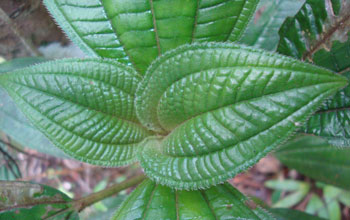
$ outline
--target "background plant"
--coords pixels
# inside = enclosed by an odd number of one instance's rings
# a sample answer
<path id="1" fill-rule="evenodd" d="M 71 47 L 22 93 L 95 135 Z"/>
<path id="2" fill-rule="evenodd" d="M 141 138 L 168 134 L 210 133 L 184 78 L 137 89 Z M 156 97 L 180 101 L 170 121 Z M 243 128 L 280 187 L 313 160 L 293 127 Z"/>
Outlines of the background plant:
<path id="1" fill-rule="evenodd" d="M 301 134 L 310 133 L 320 135 L 326 139 L 325 145 L 333 144 L 343 147 L 347 146 L 347 118 L 338 116 L 347 113 L 347 89 L 341 91 L 330 100 L 300 129 L 309 115 L 317 109 L 324 99 L 346 85 L 346 80 L 324 69 L 275 54 L 231 44 L 192 43 L 198 41 L 238 41 L 258 1 L 246 1 L 242 3 L 231 1 L 212 6 L 205 2 L 191 6 L 180 1 L 174 1 L 172 10 L 166 10 L 161 1 L 141 4 L 121 3 L 115 8 L 110 1 L 84 3 L 55 1 L 46 3 L 50 10 L 75 43 L 91 55 L 113 58 L 120 62 L 133 64 L 137 72 L 130 67 L 111 60 L 96 58 L 55 61 L 1 75 L 1 83 L 35 125 L 54 143 L 69 155 L 86 162 L 101 165 L 116 166 L 139 160 L 147 175 L 157 182 L 179 189 L 191 189 L 206 188 L 224 181 L 252 165 L 269 151 L 287 140 L 297 129 Z M 315 1 L 307 1 L 295 18 L 288 18 L 280 30 L 281 40 L 277 47 L 279 52 L 309 61 L 346 75 L 349 67 L 347 30 L 349 19 L 348 1 L 325 1 L 320 4 Z M 152 217 L 152 206 L 157 207 L 157 196 L 135 195 L 141 190 L 150 191 L 143 185 L 129 197 L 122 207 L 139 200 L 147 204 L 139 210 L 143 217 Z M 82 204 L 76 201 L 72 207 L 79 210 L 85 207 L 85 201 L 94 201 L 118 191 L 117 187 L 86 198 Z M 344 169 L 328 170 L 341 180 L 330 180 L 345 187 L 348 179 L 344 165 Z M 268 214 L 261 214 L 248 204 L 241 204 L 249 207 L 246 217 L 271 218 Z M 319 143 L 310 137 L 302 137 L 303 151 Z M 173 190 L 156 185 L 149 193 L 153 195 L 160 190 L 172 194 Z M 343 156 L 342 163 L 347 164 L 348 149 L 339 149 L 338 159 Z M 294 161 L 285 163 L 289 166 L 301 167 L 303 161 L 293 157 Z M 183 213 L 178 208 L 173 217 L 189 211 L 195 216 L 197 209 L 187 207 Z M 239 207 L 234 191 L 228 189 L 232 195 L 228 203 Z M 326 154 L 311 154 L 310 159 L 318 160 Z M 183 24 L 183 29 L 168 29 L 178 23 Z M 120 216 L 125 208 L 115 214 L 118 218 L 127 217 L 130 213 Z M 194 44 L 165 52 L 186 43 Z M 331 49 L 327 51 L 321 49 L 321 45 L 328 45 Z M 215 210 L 216 215 L 227 215 L 221 210 Z M 332 58 L 331 63 L 321 60 L 328 56 Z M 216 201 L 206 198 L 205 202 L 212 205 Z M 268 21 L 263 24 L 268 27 L 275 21 Z M 288 83 L 286 87 L 280 88 L 281 82 Z M 221 18 L 226 12 L 229 17 L 225 20 Z M 179 11 L 189 14 L 179 17 Z M 312 177 L 322 178 L 322 172 Z M 208 190 L 220 190 L 221 185 Z M 280 1 L 275 7 L 282 7 Z M 265 49 L 274 49 L 274 45 Z M 316 166 L 309 166 L 310 171 Z M 175 207 L 169 203 L 168 208 Z M 245 216 L 243 209 L 241 215 Z"/>

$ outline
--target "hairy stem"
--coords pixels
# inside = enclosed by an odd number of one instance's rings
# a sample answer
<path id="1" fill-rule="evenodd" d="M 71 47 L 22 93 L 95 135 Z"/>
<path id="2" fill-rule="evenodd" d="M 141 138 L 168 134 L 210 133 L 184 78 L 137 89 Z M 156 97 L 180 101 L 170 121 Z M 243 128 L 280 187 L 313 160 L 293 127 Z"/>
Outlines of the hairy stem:
<path id="1" fill-rule="evenodd" d="M 143 174 L 141 175 L 140 175 L 124 181 L 120 183 L 113 185 L 105 189 L 95 193 L 93 193 L 87 196 L 77 200 L 73 201 L 73 206 L 76 210 L 80 212 L 81 211 L 85 208 L 95 203 L 104 199 L 120 192 L 121 191 L 130 187 L 138 184 L 143 181 L 147 177 Z"/>

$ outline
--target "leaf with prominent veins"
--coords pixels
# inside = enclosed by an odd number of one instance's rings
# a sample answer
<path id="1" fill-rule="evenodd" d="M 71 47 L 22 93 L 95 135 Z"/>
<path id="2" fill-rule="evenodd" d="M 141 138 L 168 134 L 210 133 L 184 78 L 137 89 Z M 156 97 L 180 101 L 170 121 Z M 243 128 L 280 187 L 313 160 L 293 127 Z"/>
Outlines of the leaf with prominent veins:
<path id="1" fill-rule="evenodd" d="M 103 57 L 116 58 L 121 61 L 132 63 L 139 72 L 144 73 L 149 65 L 156 57 L 169 50 L 184 44 L 201 41 L 235 41 L 239 39 L 254 12 L 259 0 L 175 0 L 56 0 L 45 0 L 46 5 L 57 21 L 75 43 L 90 54 Z"/>
<path id="2" fill-rule="evenodd" d="M 274 219 L 271 215 L 251 201 L 228 183 L 212 187 L 206 190 L 190 191 L 181 191 L 172 189 L 155 183 L 149 180 L 146 180 L 136 188 L 134 192 L 125 200 L 112 219 L 115 220 L 131 220 L 142 219 L 146 220 L 163 219 L 169 219 L 188 220 L 192 219 L 209 220 L 229 219 L 254 220 L 270 220 Z"/>
<path id="3" fill-rule="evenodd" d="M 105 12 L 102 2 L 99 0 L 43 0 L 47 8 L 61 27 L 67 34 L 69 38 L 87 54 L 94 57 L 116 58 L 119 62 L 130 63 L 129 59 L 126 54 Z"/>
<path id="4" fill-rule="evenodd" d="M 138 156 L 146 174 L 158 182 L 181 189 L 195 189 L 216 184 L 232 177 L 255 163 L 275 147 L 286 140 L 321 104 L 328 97 L 347 84 L 347 79 L 324 69 L 279 55 L 232 44 L 214 43 L 211 44 L 196 44 L 184 46 L 165 54 L 154 62 L 148 70 L 144 79 L 137 90 L 136 107 L 137 114 L 141 122 L 147 127 L 161 134 L 168 134 L 164 139 L 149 139 Z"/>
<path id="5" fill-rule="evenodd" d="M 133 161 L 137 146 L 149 133 L 138 122 L 134 107 L 134 94 L 141 78 L 133 69 L 112 60 L 94 58 L 82 60 L 76 59 L 68 59 L 41 64 L 9 73 L 0 75 L 0 85 L 4 87 L 29 119 L 56 145 L 69 155 L 84 162 L 106 166 L 124 165 Z"/>

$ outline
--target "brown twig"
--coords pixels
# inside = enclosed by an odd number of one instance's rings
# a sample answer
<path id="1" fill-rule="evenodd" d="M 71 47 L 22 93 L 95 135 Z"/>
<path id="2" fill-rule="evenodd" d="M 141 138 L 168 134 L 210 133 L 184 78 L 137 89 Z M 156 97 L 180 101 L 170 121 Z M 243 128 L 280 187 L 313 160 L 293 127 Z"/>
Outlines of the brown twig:
<path id="1" fill-rule="evenodd" d="M 117 184 L 111 186 L 103 190 L 89 195 L 80 199 L 75 200 L 71 203 L 73 203 L 73 207 L 79 212 L 83 210 L 85 208 L 93 204 L 106 198 L 116 194 L 123 190 L 136 185 L 140 183 L 145 179 L 146 179 L 146 176 L 142 174 Z"/>
<path id="2" fill-rule="evenodd" d="M 32 56 L 42 56 L 42 54 L 35 48 L 31 42 L 23 37 L 20 31 L 17 27 L 17 26 L 5 12 L 0 8 L 0 19 L 1 19 L 9 26 L 12 31 L 20 40 L 22 44 L 25 48 L 30 54 Z"/>

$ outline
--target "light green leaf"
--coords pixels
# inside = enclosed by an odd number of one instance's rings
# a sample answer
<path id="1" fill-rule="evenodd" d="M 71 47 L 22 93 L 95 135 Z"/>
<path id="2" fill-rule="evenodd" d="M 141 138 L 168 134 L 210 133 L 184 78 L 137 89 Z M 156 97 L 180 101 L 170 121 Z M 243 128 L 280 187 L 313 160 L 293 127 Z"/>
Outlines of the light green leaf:
<path id="1" fill-rule="evenodd" d="M 292 180 L 270 180 L 265 182 L 265 186 L 271 189 L 278 190 L 280 190 L 289 192 L 293 191 L 297 191 L 304 188 L 309 189 L 310 187 L 310 185 L 308 183 L 300 181 Z"/>
<path id="2" fill-rule="evenodd" d="M 141 77 L 133 69 L 111 60 L 93 58 L 84 60 L 74 59 L 68 59 L 40 64 L 35 66 L 0 75 L 0 84 L 5 88 L 25 114 L 54 144 L 71 156 L 82 161 L 98 165 L 109 166 L 123 165 L 132 162 L 138 145 L 149 133 L 138 122 L 134 108 L 134 94 Z"/>
<path id="3" fill-rule="evenodd" d="M 305 0 L 262 0 L 259 4 L 254 19 L 251 20 L 247 27 L 246 31 L 239 42 L 246 45 L 268 50 L 271 51 L 276 51 L 279 40 L 278 32 L 283 23 L 287 17 L 294 16 L 300 9 L 304 5 Z"/>
<path id="4" fill-rule="evenodd" d="M 314 194 L 312 194 L 306 207 L 305 212 L 309 213 L 310 214 L 315 215 L 328 219 L 328 212 L 326 207 L 324 203 L 318 195 Z"/>
<path id="5" fill-rule="evenodd" d="M 346 206 L 350 207 L 350 191 L 342 191 L 342 192 L 339 196 L 339 201 L 345 205 Z"/>
<path id="6" fill-rule="evenodd" d="M 332 186 L 325 186 L 323 189 L 324 197 L 330 220 L 341 220 L 341 210 L 340 205 L 338 201 L 338 199 L 342 192 L 342 190 Z"/>
<path id="7" fill-rule="evenodd" d="M 276 220 L 325 220 L 322 218 L 316 217 L 300 211 L 290 209 L 280 208 L 275 208 L 273 209 L 268 209 L 268 211 L 272 213 L 272 215 L 276 217 Z"/>
<path id="8" fill-rule="evenodd" d="M 74 211 L 69 203 L 71 199 L 61 192 L 53 188 L 46 186 L 27 182 L 5 181 L 0 181 L 0 219 L 22 220 L 27 219 L 46 219 L 59 220 L 64 219 L 71 220 L 75 220 L 79 219 L 78 214 Z"/>
<path id="9" fill-rule="evenodd" d="M 232 44 L 208 43 L 210 44 L 195 44 L 181 47 L 166 54 L 152 64 L 137 91 L 136 110 L 140 120 L 145 126 L 162 134 L 165 136 L 150 139 L 139 154 L 139 160 L 147 175 L 158 182 L 174 187 L 184 189 L 195 189 L 216 184 L 232 177 L 251 166 L 270 151 L 290 137 L 298 126 L 302 125 L 309 115 L 315 111 L 327 97 L 346 85 L 346 79 L 331 72 L 302 62 L 279 55 Z"/>
<path id="10" fill-rule="evenodd" d="M 8 136 L 22 147 L 24 146 L 38 151 L 39 152 L 52 155 L 56 157 L 68 157 L 61 150 L 57 148 L 41 133 L 30 123 L 7 94 L 5 91 L 0 88 L 0 136 L 2 133 L 1 131 L 5 132 Z M 0 74 L 43 62 L 47 61 L 47 59 L 40 57 L 26 57 L 24 58 L 20 58 L 5 62 L 0 64 Z"/>
<path id="11" fill-rule="evenodd" d="M 275 153 L 278 159 L 280 159 L 282 163 L 291 168 L 295 169 L 299 172 L 317 180 L 346 189 L 350 189 L 349 181 L 350 183 L 350 148 L 336 148 L 330 145 L 324 140 L 318 137 L 310 136 L 301 136 L 290 142 L 279 149 Z"/>
<path id="12" fill-rule="evenodd" d="M 208 0 L 160 0 L 156 1 L 150 0 L 130 0 L 126 1 L 116 0 L 44 0 L 46 5 L 57 21 L 73 41 L 86 52 L 91 55 L 118 59 L 127 63 L 132 63 L 139 72 L 144 73 L 148 66 L 155 58 L 168 50 L 173 49 L 183 44 L 201 41 L 235 41 L 239 39 L 254 12 L 259 0 L 243 0 L 239 1 L 225 0 L 212 1 Z"/>
<path id="13" fill-rule="evenodd" d="M 112 219 L 119 220 L 131 220 L 142 219 L 146 220 L 163 219 L 171 219 L 192 220 L 197 219 L 204 220 L 227 219 L 257 219 L 262 220 L 269 219 L 273 219 L 271 216 L 243 195 L 236 189 L 227 183 L 210 188 L 206 190 L 190 191 L 180 191 L 156 184 L 150 180 L 146 180 L 135 189 L 135 190 L 123 203 Z"/>
<path id="14" fill-rule="evenodd" d="M 280 180 L 270 180 L 265 183 L 265 186 L 272 189 L 278 190 L 282 190 L 288 192 L 293 192 L 278 201 L 272 205 L 272 207 L 277 208 L 290 208 L 295 205 L 302 201 L 306 196 L 308 193 L 310 189 L 310 184 L 309 184 L 305 182 L 290 180 L 278 181 Z"/>

